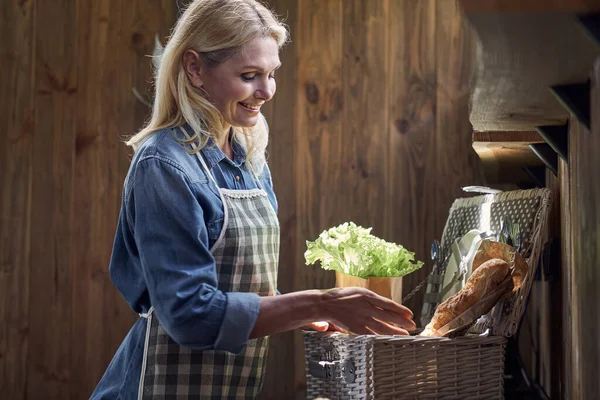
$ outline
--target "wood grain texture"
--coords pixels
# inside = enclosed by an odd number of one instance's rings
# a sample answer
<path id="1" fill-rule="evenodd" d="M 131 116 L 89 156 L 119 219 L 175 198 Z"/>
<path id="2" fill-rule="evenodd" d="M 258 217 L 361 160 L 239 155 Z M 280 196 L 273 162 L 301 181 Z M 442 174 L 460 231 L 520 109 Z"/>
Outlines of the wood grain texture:
<path id="1" fill-rule="evenodd" d="M 79 26 L 82 31 L 81 42 L 85 36 L 95 45 L 92 50 L 80 42 L 82 61 L 78 69 L 78 84 L 85 89 L 77 103 L 78 128 L 76 134 L 74 179 L 76 200 L 73 211 L 79 217 L 73 221 L 75 258 L 73 277 L 79 284 L 74 287 L 73 322 L 71 339 L 74 349 L 71 355 L 73 367 L 90 369 L 77 387 L 73 388 L 72 394 L 80 392 L 83 387 L 93 388 L 107 364 L 105 346 L 111 346 L 114 342 L 105 337 L 106 321 L 112 310 L 106 307 L 106 298 L 112 294 L 114 289 L 109 286 L 107 265 L 109 260 L 107 241 L 110 237 L 104 227 L 105 218 L 115 220 L 112 198 L 113 190 L 120 185 L 115 181 L 112 188 L 108 181 L 110 172 L 105 163 L 115 164 L 116 158 L 110 161 L 106 159 L 112 155 L 109 146 L 115 131 L 107 129 L 114 117 L 108 118 L 107 109 L 115 101 L 110 90 L 112 84 L 106 81 L 106 75 L 114 71 L 115 56 L 119 52 L 110 39 L 113 33 L 119 31 L 115 15 L 110 12 L 116 5 L 109 0 L 81 4 Z"/>
<path id="2" fill-rule="evenodd" d="M 594 60 L 596 53 L 595 45 L 576 24 L 572 14 L 566 13 L 529 13 L 523 14 L 505 13 L 480 13 L 472 12 L 467 14 L 469 21 L 476 31 L 479 39 L 478 66 L 476 80 L 472 88 L 470 120 L 476 131 L 502 130 L 534 131 L 537 125 L 561 125 L 567 120 L 568 114 L 550 92 L 549 87 L 553 85 L 585 82 L 588 78 L 588 71 Z"/>
<path id="3" fill-rule="evenodd" d="M 574 266 L 572 262 L 572 249 L 571 240 L 572 236 L 571 213 L 571 184 L 569 164 L 561 159 L 559 159 L 560 201 L 560 214 L 561 218 L 560 229 L 561 234 L 560 238 L 561 262 L 560 278 L 562 295 L 561 299 L 563 303 L 562 314 L 562 331 L 563 343 L 560 347 L 562 353 L 561 376 L 561 385 L 559 398 L 575 398 L 575 383 L 579 373 L 578 365 L 574 362 L 580 355 L 576 346 L 576 330 L 574 314 L 572 310 L 572 305 L 576 304 L 574 281 Z M 571 146 L 575 145 L 573 129 L 571 125 L 569 134 Z M 572 161 L 572 151 L 569 150 L 569 163 Z"/>
<path id="4" fill-rule="evenodd" d="M 560 396 L 562 381 L 561 371 L 563 363 L 562 358 L 563 354 L 557 354 L 557 350 L 563 346 L 563 309 L 566 305 L 563 301 L 560 277 L 550 281 L 542 272 L 542 279 L 533 282 L 528 304 L 521 323 L 518 340 L 520 353 L 528 375 L 533 381 L 540 385 L 551 398 L 569 398 Z M 550 170 L 546 169 L 546 187 L 553 191 L 552 203 L 548 222 L 548 237 L 552 240 L 560 240 L 561 234 L 561 190 L 560 177 L 555 176 Z M 556 265 L 563 268 L 567 265 L 556 261 Z M 554 253 L 554 257 L 558 257 L 559 253 Z M 539 268 L 545 268 L 541 264 Z"/>
<path id="5" fill-rule="evenodd" d="M 294 142 L 295 182 L 297 186 L 296 213 L 296 261 L 297 265 L 294 277 L 294 290 L 334 287 L 334 273 L 315 266 L 305 266 L 303 254 L 306 248 L 305 241 L 315 239 L 321 231 L 345 221 L 346 217 L 343 197 L 341 197 L 345 161 L 343 157 L 342 114 L 343 99 L 342 86 L 342 4 L 340 0 L 325 1 L 315 0 L 298 0 L 298 18 L 296 28 L 296 48 L 297 72 L 295 130 Z M 305 390 L 304 351 L 299 332 L 296 337 L 295 380 L 300 397 Z"/>
<path id="6" fill-rule="evenodd" d="M 568 254 L 570 261 L 571 285 L 570 289 L 572 336 L 571 334 L 572 343 L 570 347 L 572 364 L 571 384 L 568 398 L 585 399 L 584 382 L 584 369 L 586 365 L 585 360 L 586 355 L 583 351 L 583 330 L 590 317 L 587 312 L 588 305 L 584 308 L 585 312 L 579 309 L 583 301 L 582 282 L 582 268 L 580 264 L 582 255 L 578 253 L 578 242 L 582 240 L 581 235 L 581 216 L 585 211 L 580 209 L 584 201 L 581 197 L 583 193 L 578 187 L 582 171 L 580 171 L 581 165 L 579 161 L 581 156 L 585 137 L 590 134 L 585 127 L 578 123 L 571 123 L 569 134 L 569 168 L 570 216 L 567 220 L 570 224 L 570 230 L 571 234 L 568 240 L 570 246 Z M 570 120 L 575 122 L 575 117 Z"/>
<path id="7" fill-rule="evenodd" d="M 479 157 L 484 171 L 486 181 L 488 185 L 494 185 L 506 183 L 529 183 L 530 179 L 523 170 L 524 167 L 534 167 L 544 165 L 529 147 L 529 144 L 536 143 L 544 143 L 543 138 L 536 132 L 473 132 L 473 142 L 472 146 Z"/>
<path id="8" fill-rule="evenodd" d="M 151 99 L 152 95 L 150 80 L 152 75 L 151 62 L 148 56 L 153 51 L 155 35 L 163 42 L 175 19 L 176 6 L 167 0 L 142 1 L 138 0 L 124 4 L 117 0 L 105 0 L 81 5 L 79 22 L 84 38 L 96 44 L 92 49 L 86 46 L 83 38 L 80 43 L 79 86 L 86 89 L 77 104 L 78 126 L 75 151 L 75 214 L 79 216 L 74 222 L 76 263 L 73 278 L 81 284 L 75 286 L 72 338 L 78 351 L 72 353 L 73 368 L 87 368 L 88 372 L 72 393 L 73 398 L 94 388 L 124 337 L 137 317 L 129 308 L 110 280 L 108 268 L 116 223 L 121 205 L 121 190 L 128 167 L 131 150 L 124 145 L 123 138 L 136 132 L 148 116 L 149 110 L 131 94 L 134 87 Z M 81 334 L 84 340 L 77 339 Z"/>
<path id="9" fill-rule="evenodd" d="M 104 0 L 96 2 L 62 0 L 49 2 L 5 2 L 1 5 L 3 49 L 0 54 L 3 70 L 0 82 L 4 89 L 0 102 L 2 119 L 9 124 L 0 133 L 3 145 L 1 152 L 2 216 L 0 249 L 0 391 L 9 398 L 81 399 L 89 397 L 134 319 L 134 315 L 108 279 L 108 264 L 120 206 L 121 188 L 129 163 L 129 151 L 120 140 L 122 136 L 132 134 L 140 128 L 149 111 L 133 97 L 132 86 L 145 87 L 151 78 L 150 60 L 156 32 L 163 39 L 175 20 L 176 6 L 169 0 L 134 1 Z"/>
<path id="10" fill-rule="evenodd" d="M 568 163 L 563 160 L 559 159 L 558 163 L 557 190 L 558 203 L 556 204 L 559 209 L 560 217 L 559 225 L 560 255 L 560 272 L 559 281 L 561 294 L 560 299 L 562 304 L 560 316 L 561 320 L 561 334 L 562 342 L 559 347 L 561 351 L 561 361 L 558 367 L 559 371 L 560 391 L 557 395 L 558 398 L 567 398 L 567 393 L 570 392 L 572 364 L 572 322 L 570 306 L 571 302 L 572 290 L 570 252 L 570 240 L 571 236 L 570 215 L 569 170 Z"/>
<path id="11" fill-rule="evenodd" d="M 600 393 L 600 382 L 597 377 L 600 366 L 600 344 L 598 340 L 600 333 L 600 293 L 597 288 L 600 283 L 600 237 L 598 233 L 600 229 L 600 188 L 597 183 L 600 167 L 597 156 L 600 149 L 600 122 L 597 117 L 600 110 L 600 59 L 596 59 L 592 74 L 591 105 L 592 123 L 590 131 L 580 128 L 576 129 L 572 142 L 576 143 L 570 150 L 572 158 L 571 184 L 574 190 L 571 200 L 571 209 L 573 264 L 577 271 L 574 278 L 577 295 L 574 309 L 577 319 L 574 323 L 577 330 L 577 337 L 581 358 L 573 358 L 579 365 L 579 381 L 575 383 L 579 388 L 582 398 L 590 398 Z"/>
<path id="12" fill-rule="evenodd" d="M 32 163 L 32 199 L 31 222 L 32 250 L 30 268 L 30 335 L 27 380 L 28 384 L 27 398 L 39 398 L 41 394 L 50 399 L 69 398 L 69 385 L 73 377 L 68 360 L 71 354 L 71 346 L 69 340 L 71 330 L 73 281 L 72 273 L 74 252 L 68 250 L 74 241 L 71 226 L 73 219 L 73 169 L 76 123 L 74 110 L 77 103 L 77 4 L 68 0 L 61 0 L 56 2 L 34 2 L 34 11 L 36 16 L 35 43 L 35 128 Z"/>
<path id="13" fill-rule="evenodd" d="M 294 290 L 295 271 L 299 268 L 305 268 L 298 254 L 296 229 L 297 225 L 296 208 L 297 189 L 294 141 L 295 136 L 296 96 L 296 44 L 295 39 L 296 23 L 298 15 L 297 0 L 271 0 L 268 4 L 285 22 L 292 36 L 291 40 L 280 53 L 282 67 L 276 72 L 277 92 L 275 96 L 263 112 L 269 124 L 270 132 L 268 155 L 268 160 L 279 205 L 278 215 L 281 229 L 278 286 L 281 293 L 288 293 Z M 267 364 L 266 376 L 261 397 L 265 399 L 293 399 L 298 391 L 296 387 L 297 381 L 301 381 L 304 374 L 304 368 L 301 362 L 293 362 L 299 357 L 302 361 L 303 345 L 301 339 L 296 332 L 288 332 L 270 337 L 270 349 Z"/>
<path id="14" fill-rule="evenodd" d="M 2 72 L 0 76 L 0 120 L 4 123 L 0 133 L 0 204 L 0 391 L 7 399 L 19 399 L 27 397 L 27 364 L 29 345 L 29 284 L 30 278 L 29 263 L 31 255 L 31 239 L 30 230 L 32 193 L 31 186 L 34 121 L 35 117 L 33 98 L 35 54 L 32 48 L 35 22 L 32 2 L 1 2 L 0 7 L 0 36 L 2 40 L 0 51 L 0 64 Z"/>
<path id="15" fill-rule="evenodd" d="M 487 143 L 504 143 L 508 142 L 525 143 L 529 144 L 534 143 L 542 143 L 545 141 L 537 131 L 492 131 L 484 132 L 474 131 L 472 137 L 474 143 L 480 142 Z"/>
<path id="16" fill-rule="evenodd" d="M 344 221 L 347 216 L 342 196 L 343 186 L 342 166 L 347 162 L 343 156 L 342 113 L 343 100 L 342 85 L 342 5 L 339 0 L 323 2 L 315 0 L 298 0 L 298 22 L 296 35 L 297 51 L 297 72 L 298 76 L 296 105 L 298 112 L 296 116 L 295 143 L 297 157 L 296 162 L 296 183 L 300 189 L 298 193 L 296 212 L 298 216 L 298 241 L 299 249 L 305 249 L 305 241 L 315 239 L 320 232 Z M 334 279 L 333 273 L 324 271 L 317 267 L 307 267 L 297 269 L 295 283 L 297 289 L 324 288 L 333 287 Z M 303 250 L 298 255 L 299 264 L 303 262 Z"/>
<path id="17" fill-rule="evenodd" d="M 435 172 L 437 177 L 436 192 L 436 202 L 430 206 L 437 210 L 433 232 L 441 232 L 452 203 L 457 197 L 467 197 L 461 188 L 467 185 L 480 185 L 485 183 L 481 163 L 471 146 L 472 127 L 468 120 L 470 87 L 475 66 L 475 36 L 460 10 L 456 1 L 436 2 L 436 75 L 437 79 L 436 102 L 436 124 L 435 151 L 437 162 Z"/>
<path id="18" fill-rule="evenodd" d="M 529 301 L 522 320 L 518 338 L 519 351 L 524 368 L 528 375 L 528 377 L 541 386 L 549 394 L 550 365 L 552 362 L 552 354 L 549 348 L 549 338 L 550 334 L 547 330 L 549 326 L 549 314 L 551 310 L 549 306 L 550 299 L 549 294 L 549 283 L 540 280 L 533 283 L 529 297 Z"/>
<path id="19" fill-rule="evenodd" d="M 392 214 L 393 202 L 382 196 L 386 191 L 392 172 L 382 160 L 387 160 L 391 157 L 388 135 L 388 91 L 389 85 L 385 62 L 388 48 L 387 22 L 388 12 L 388 2 L 382 1 L 357 0 L 345 4 L 343 12 L 343 47 L 342 82 L 343 88 L 342 139 L 341 148 L 343 160 L 340 170 L 341 190 L 339 194 L 344 200 L 344 215 L 338 215 L 340 222 L 353 221 L 359 225 L 373 228 L 372 233 L 380 237 L 387 238 L 392 237 L 387 222 Z"/>
<path id="20" fill-rule="evenodd" d="M 565 310 L 569 308 L 565 300 L 564 287 L 562 277 L 563 271 L 568 265 L 564 261 L 561 239 L 564 234 L 562 230 L 563 212 L 560 199 L 563 195 L 562 184 L 565 161 L 559 160 L 558 175 L 554 175 L 550 170 L 546 169 L 546 177 L 547 187 L 551 189 L 553 194 L 551 210 L 549 221 L 549 237 L 553 238 L 557 251 L 560 255 L 560 260 L 555 261 L 559 269 L 554 280 L 548 282 L 548 301 L 545 306 L 546 324 L 543 329 L 548 338 L 548 348 L 541 356 L 549 367 L 545 388 L 548 395 L 552 398 L 564 398 L 564 376 L 565 370 L 564 351 L 566 340 L 564 333 L 567 322 L 564 318 Z M 558 353 L 556 349 L 562 349 Z"/>
<path id="21" fill-rule="evenodd" d="M 436 65 L 436 95 L 435 134 L 432 147 L 428 149 L 429 162 L 434 163 L 435 168 L 428 168 L 426 179 L 427 195 L 423 207 L 429 218 L 423 238 L 426 247 L 423 251 L 427 254 L 432 239 L 441 237 L 451 205 L 456 198 L 470 196 L 461 190 L 464 186 L 485 184 L 481 162 L 472 147 L 472 127 L 468 120 L 469 106 L 469 90 L 474 67 L 475 53 L 474 35 L 460 11 L 456 1 L 436 1 L 435 5 L 436 9 L 436 33 L 435 37 Z"/>
<path id="22" fill-rule="evenodd" d="M 515 13 L 538 12 L 554 12 L 577 13 L 593 12 L 600 9 L 600 3 L 596 0 L 460 0 L 460 5 L 468 12 L 492 12 Z"/>
<path id="23" fill-rule="evenodd" d="M 389 52 L 388 59 L 389 87 L 394 89 L 388 91 L 389 115 L 388 119 L 389 145 L 387 161 L 390 172 L 388 176 L 387 201 L 392 204 L 391 212 L 386 220 L 385 232 L 389 232 L 388 240 L 394 241 L 415 252 L 418 259 L 423 260 L 428 252 L 427 242 L 436 237 L 432 230 L 435 211 L 425 209 L 435 201 L 432 179 L 427 183 L 427 177 L 434 177 L 437 166 L 434 151 L 428 151 L 435 148 L 436 98 L 436 12 L 435 1 L 393 1 L 389 2 L 388 24 Z M 428 272 L 429 268 L 424 268 L 405 277 L 404 286 L 408 293 Z M 414 311 L 417 322 L 423 293 L 419 293 L 405 304 Z"/>

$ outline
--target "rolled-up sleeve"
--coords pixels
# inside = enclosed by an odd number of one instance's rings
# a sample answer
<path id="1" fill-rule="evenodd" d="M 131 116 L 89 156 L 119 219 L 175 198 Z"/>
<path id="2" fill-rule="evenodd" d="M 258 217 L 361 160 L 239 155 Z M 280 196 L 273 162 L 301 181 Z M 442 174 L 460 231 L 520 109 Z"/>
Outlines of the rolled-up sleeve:
<path id="1" fill-rule="evenodd" d="M 256 321 L 259 310 L 259 298 L 257 294 L 236 292 L 224 293 L 218 289 L 215 261 L 208 247 L 209 243 L 208 234 L 202 208 L 194 192 L 194 185 L 179 166 L 171 160 L 155 157 L 150 157 L 140 161 L 134 178 L 131 203 L 134 211 L 130 215 L 145 281 L 154 312 L 171 338 L 181 345 L 200 350 L 211 349 L 224 350 L 235 353 L 239 352 L 247 341 Z"/>

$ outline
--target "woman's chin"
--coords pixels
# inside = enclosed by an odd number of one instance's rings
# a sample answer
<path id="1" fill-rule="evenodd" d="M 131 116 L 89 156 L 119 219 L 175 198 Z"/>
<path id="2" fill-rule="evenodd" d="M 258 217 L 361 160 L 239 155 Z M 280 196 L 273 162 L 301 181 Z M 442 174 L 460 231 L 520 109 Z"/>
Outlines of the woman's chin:
<path id="1" fill-rule="evenodd" d="M 237 120 L 230 125 L 241 128 L 251 128 L 255 126 L 258 122 L 258 117 L 254 118 L 241 120 Z"/>

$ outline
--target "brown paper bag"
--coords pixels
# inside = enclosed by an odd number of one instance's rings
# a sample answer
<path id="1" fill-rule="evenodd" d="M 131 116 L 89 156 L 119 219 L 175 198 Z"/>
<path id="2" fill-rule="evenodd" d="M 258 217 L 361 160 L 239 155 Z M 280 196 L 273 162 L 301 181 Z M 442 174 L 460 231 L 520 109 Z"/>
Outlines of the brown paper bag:
<path id="1" fill-rule="evenodd" d="M 382 278 L 378 277 L 371 277 L 364 279 L 341 273 L 336 271 L 336 287 L 340 288 L 343 287 L 360 287 L 368 289 L 382 296 L 401 304 L 402 302 L 402 277 L 386 277 Z"/>

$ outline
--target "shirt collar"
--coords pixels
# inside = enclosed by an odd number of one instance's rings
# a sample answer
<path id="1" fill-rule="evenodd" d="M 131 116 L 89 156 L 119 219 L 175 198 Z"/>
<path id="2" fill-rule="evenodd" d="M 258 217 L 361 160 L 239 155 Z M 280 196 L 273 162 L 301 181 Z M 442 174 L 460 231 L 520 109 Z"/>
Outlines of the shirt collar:
<path id="1" fill-rule="evenodd" d="M 210 170 L 217 164 L 222 160 L 226 158 L 225 154 L 221 151 L 212 138 L 210 138 L 206 144 L 200 151 L 200 152 L 204 157 L 207 164 L 208 169 Z"/>
<path id="2" fill-rule="evenodd" d="M 246 150 L 235 140 L 232 141 L 232 148 L 234 157 L 233 161 L 228 159 L 222 151 L 216 144 L 213 138 L 209 138 L 205 146 L 200 151 L 206 161 L 208 169 L 212 170 L 213 167 L 224 159 L 238 167 L 242 165 L 246 162 Z M 190 135 L 193 129 L 186 123 L 183 127 Z"/>

